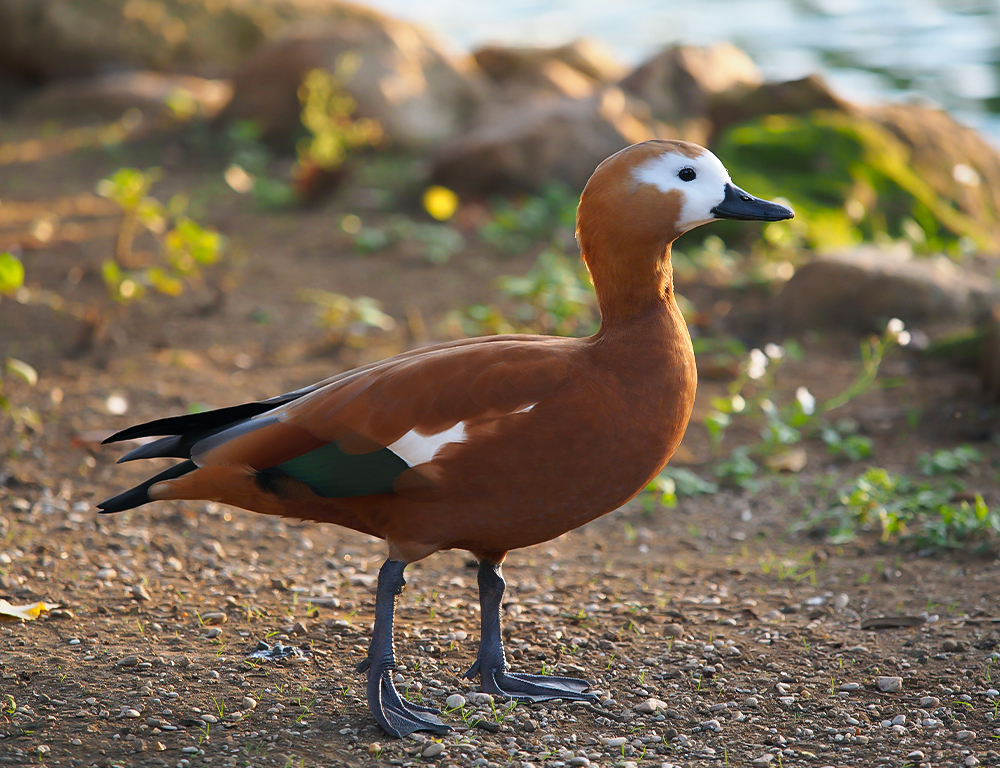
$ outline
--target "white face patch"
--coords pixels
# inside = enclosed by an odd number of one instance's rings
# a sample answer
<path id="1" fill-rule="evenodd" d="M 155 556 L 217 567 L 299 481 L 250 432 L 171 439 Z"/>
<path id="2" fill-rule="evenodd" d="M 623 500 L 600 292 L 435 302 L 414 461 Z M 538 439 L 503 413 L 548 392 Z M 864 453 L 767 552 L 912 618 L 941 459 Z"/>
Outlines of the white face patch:
<path id="1" fill-rule="evenodd" d="M 701 155 L 693 159 L 679 153 L 669 152 L 660 155 L 635 168 L 632 175 L 638 183 L 650 184 L 665 192 L 680 191 L 682 203 L 676 222 L 677 230 L 685 231 L 716 219 L 711 210 L 723 201 L 725 194 L 725 185 L 730 182 L 729 174 L 716 156 L 706 149 Z M 686 168 L 694 172 L 694 177 L 687 181 L 682 177 L 691 173 Z"/>

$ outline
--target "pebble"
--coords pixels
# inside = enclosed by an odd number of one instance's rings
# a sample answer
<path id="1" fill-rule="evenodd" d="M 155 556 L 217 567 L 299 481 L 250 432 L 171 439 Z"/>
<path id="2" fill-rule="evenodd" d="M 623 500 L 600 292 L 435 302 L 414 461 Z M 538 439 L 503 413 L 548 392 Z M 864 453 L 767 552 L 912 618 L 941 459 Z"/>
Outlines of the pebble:
<path id="1" fill-rule="evenodd" d="M 755 696 L 750 696 L 745 699 L 743 705 L 747 708 L 753 709 L 759 707 L 759 701 Z"/>
<path id="2" fill-rule="evenodd" d="M 907 760 L 922 761 L 925 756 L 924 752 L 918 750 L 914 750 L 907 755 Z"/>
<path id="3" fill-rule="evenodd" d="M 650 698 L 635 706 L 634 710 L 640 714 L 652 714 L 662 709 L 667 709 L 668 705 L 660 699 Z"/>
<path id="4" fill-rule="evenodd" d="M 493 696 L 489 694 L 480 692 L 470 692 L 468 695 L 468 701 L 477 706 L 490 704 L 493 700 Z"/>
<path id="5" fill-rule="evenodd" d="M 854 682 L 842 684 L 838 689 L 839 691 L 848 692 L 856 691 L 860 690 L 863 686 L 859 683 Z"/>
<path id="6" fill-rule="evenodd" d="M 153 600 L 143 584 L 137 584 L 132 587 L 131 591 L 132 597 L 138 601 L 149 601 Z"/>
<path id="7" fill-rule="evenodd" d="M 901 677 L 891 676 L 884 676 L 876 678 L 876 683 L 879 690 L 883 692 L 898 693 L 902 691 L 903 685 L 903 681 Z"/>
<path id="8" fill-rule="evenodd" d="M 243 698 L 242 703 L 242 708 L 245 710 L 251 710 L 255 709 L 258 703 L 254 698 L 248 696 Z"/>
<path id="9" fill-rule="evenodd" d="M 140 662 L 139 656 L 134 655 L 130 655 L 124 657 L 117 662 L 116 666 L 121 667 L 133 667 L 137 666 Z"/>
<path id="10" fill-rule="evenodd" d="M 572 766 L 579 766 L 582 768 L 587 768 L 591 764 L 589 759 L 584 756 L 577 756 L 573 757 L 566 761 L 567 765 Z"/>
<path id="11" fill-rule="evenodd" d="M 991 688 L 986 691 L 986 696 L 992 698 L 1000 696 L 1000 690 L 995 689 Z"/>
<path id="12" fill-rule="evenodd" d="M 129 708 L 124 711 L 122 715 L 123 717 L 133 719 L 141 717 L 141 714 L 138 710 Z"/>
<path id="13" fill-rule="evenodd" d="M 955 738 L 959 741 L 972 740 L 976 738 L 976 732 L 969 730 L 961 730 L 956 733 Z"/>
<path id="14" fill-rule="evenodd" d="M 906 716 L 901 714 L 894 717 L 891 721 L 891 725 L 905 725 L 906 721 Z"/>
<path id="15" fill-rule="evenodd" d="M 684 634 L 682 625 L 674 623 L 668 623 L 663 626 L 663 634 L 668 637 L 679 638 Z"/>
<path id="16" fill-rule="evenodd" d="M 921 698 L 919 704 L 921 709 L 934 709 L 938 708 L 939 704 L 939 698 L 931 696 L 926 696 Z"/>
<path id="17" fill-rule="evenodd" d="M 117 578 L 117 572 L 114 568 L 108 567 L 99 569 L 95 575 L 95 578 L 100 581 L 110 581 Z"/>
<path id="18" fill-rule="evenodd" d="M 467 702 L 465 697 L 460 694 L 456 693 L 449 696 L 446 700 L 445 705 L 447 709 L 451 710 L 460 709 L 465 706 Z"/>
<path id="19" fill-rule="evenodd" d="M 420 753 L 423 758 L 431 758 L 439 756 L 444 752 L 445 748 L 443 744 L 439 742 L 433 742 Z"/>
<path id="20" fill-rule="evenodd" d="M 612 738 L 607 738 L 603 739 L 603 743 L 608 747 L 616 749 L 622 746 L 626 743 L 627 739 L 624 737 L 616 737 Z"/>
<path id="21" fill-rule="evenodd" d="M 753 767 L 758 768 L 766 768 L 771 765 L 774 757 L 771 753 L 766 753 L 752 760 Z"/>
<path id="22" fill-rule="evenodd" d="M 382 752 L 383 748 L 381 744 L 377 742 L 369 743 L 368 750 L 368 754 L 373 757 L 378 757 Z"/>
<path id="23" fill-rule="evenodd" d="M 203 624 L 210 625 L 220 625 L 225 623 L 229 619 L 226 613 L 219 611 L 214 611 L 201 614 L 201 620 Z"/>
<path id="24" fill-rule="evenodd" d="M 974 755 L 970 755 L 965 758 L 964 765 L 970 768 L 979 765 L 979 761 Z"/>

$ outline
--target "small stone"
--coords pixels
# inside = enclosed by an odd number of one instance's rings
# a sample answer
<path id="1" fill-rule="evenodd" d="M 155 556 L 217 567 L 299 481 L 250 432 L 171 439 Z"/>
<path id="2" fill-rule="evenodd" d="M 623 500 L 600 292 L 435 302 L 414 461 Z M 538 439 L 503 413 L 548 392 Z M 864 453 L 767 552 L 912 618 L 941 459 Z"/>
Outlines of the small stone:
<path id="1" fill-rule="evenodd" d="M 117 578 L 117 572 L 114 568 L 106 567 L 98 570 L 95 576 L 96 579 L 100 581 L 110 581 Z"/>
<path id="2" fill-rule="evenodd" d="M 862 688 L 861 684 L 854 682 L 850 683 L 846 683 L 839 686 L 838 690 L 844 692 L 851 692 L 860 690 Z"/>
<path id="3" fill-rule="evenodd" d="M 439 756 L 445 751 L 444 743 L 439 742 L 433 742 L 421 752 L 421 756 L 425 758 L 431 758 Z"/>
<path id="4" fill-rule="evenodd" d="M 218 637 L 222 635 L 223 631 L 220 627 L 210 627 L 204 636 L 208 639 L 213 639 Z"/>
<path id="5" fill-rule="evenodd" d="M 451 710 L 460 709 L 466 705 L 466 698 L 460 694 L 456 693 L 449 696 L 446 700 L 445 705 L 447 709 Z"/>
<path id="6" fill-rule="evenodd" d="M 744 701 L 744 707 L 752 709 L 759 707 L 759 700 L 753 696 L 749 696 Z"/>
<path id="7" fill-rule="evenodd" d="M 976 732 L 969 730 L 959 730 L 955 735 L 956 740 L 960 741 L 971 740 L 976 739 Z"/>
<path id="8" fill-rule="evenodd" d="M 663 634 L 668 637 L 681 638 L 684 634 L 682 625 L 675 623 L 668 623 L 663 626 Z"/>
<path id="9" fill-rule="evenodd" d="M 215 715 L 207 714 L 202 714 L 199 719 L 206 723 L 212 724 L 216 724 L 220 721 Z"/>
<path id="10" fill-rule="evenodd" d="M 834 607 L 838 610 L 844 610 L 848 605 L 850 601 L 850 597 L 844 593 L 840 593 L 835 597 L 834 602 Z"/>
<path id="11" fill-rule="evenodd" d="M 117 662 L 115 666 L 122 667 L 133 667 L 137 666 L 140 662 L 140 658 L 136 655 L 129 655 L 124 657 Z"/>
<path id="12" fill-rule="evenodd" d="M 662 709 L 667 709 L 668 707 L 667 703 L 655 698 L 650 698 L 635 706 L 635 711 L 640 714 L 652 714 Z"/>
<path id="13" fill-rule="evenodd" d="M 968 755 L 964 761 L 964 765 L 970 768 L 979 765 L 979 760 L 973 755 Z"/>
<path id="14" fill-rule="evenodd" d="M 959 643 L 952 639 L 947 639 L 941 644 L 942 651 L 947 652 L 956 652 L 959 648 Z"/>
<path id="15" fill-rule="evenodd" d="M 616 737 L 612 738 L 607 738 L 602 740 L 605 746 L 615 749 L 619 748 L 624 745 L 627 741 L 626 737 Z"/>
<path id="16" fill-rule="evenodd" d="M 891 725 L 898 726 L 905 725 L 906 721 L 906 716 L 901 714 L 894 717 L 891 721 Z"/>
<path id="17" fill-rule="evenodd" d="M 201 614 L 200 618 L 203 624 L 210 625 L 220 625 L 225 623 L 229 619 L 226 613 L 219 611 L 212 611 Z"/>
<path id="18" fill-rule="evenodd" d="M 477 706 L 490 704 L 493 700 L 493 696 L 489 694 L 480 692 L 470 692 L 467 697 L 468 701 Z"/>
<path id="19" fill-rule="evenodd" d="M 921 698 L 919 704 L 920 708 L 925 709 L 934 709 L 938 708 L 940 702 L 937 697 L 930 696 L 926 696 Z"/>
<path id="20" fill-rule="evenodd" d="M 756 768 L 766 768 L 771 765 L 774 758 L 774 754 L 766 753 L 752 760 L 752 765 Z"/>
<path id="21" fill-rule="evenodd" d="M 252 710 L 257 707 L 258 703 L 254 698 L 248 696 L 243 698 L 242 702 L 242 706 L 243 710 Z"/>
<path id="22" fill-rule="evenodd" d="M 903 681 L 901 677 L 891 676 L 882 676 L 875 679 L 879 690 L 883 692 L 898 693 L 902 691 L 903 685 Z"/>
<path id="23" fill-rule="evenodd" d="M 135 709 L 129 708 L 123 712 L 122 716 L 126 718 L 133 719 L 141 717 L 141 713 Z"/>
<path id="24" fill-rule="evenodd" d="M 583 756 L 577 756 L 573 757 L 566 761 L 567 765 L 572 766 L 578 766 L 582 768 L 586 768 L 590 765 L 590 761 L 587 757 Z"/>
<path id="25" fill-rule="evenodd" d="M 991 698 L 995 698 L 1000 696 L 1000 690 L 993 688 L 991 688 L 986 691 L 986 696 Z"/>
<path id="26" fill-rule="evenodd" d="M 924 752 L 918 750 L 914 750 L 907 755 L 907 760 L 917 761 L 921 761 L 925 758 Z"/>
<path id="27" fill-rule="evenodd" d="M 384 749 L 381 744 L 377 742 L 369 743 L 368 750 L 368 754 L 373 757 L 379 757 Z"/>
<path id="28" fill-rule="evenodd" d="M 136 584 L 131 588 L 132 597 L 138 601 L 150 601 L 153 600 L 143 584 Z"/>

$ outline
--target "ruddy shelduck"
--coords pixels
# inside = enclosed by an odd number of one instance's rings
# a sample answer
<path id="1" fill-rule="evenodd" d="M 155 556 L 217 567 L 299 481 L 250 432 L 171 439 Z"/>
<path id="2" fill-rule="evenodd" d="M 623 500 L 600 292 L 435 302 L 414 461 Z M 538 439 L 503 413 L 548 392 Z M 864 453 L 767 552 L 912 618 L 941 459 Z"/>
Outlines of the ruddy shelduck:
<path id="1" fill-rule="evenodd" d="M 482 691 L 517 700 L 591 699 L 586 680 L 509 672 L 502 644 L 500 614 L 505 585 L 500 568 L 508 551 L 550 540 L 623 505 L 663 469 L 680 442 L 692 413 L 697 373 L 690 337 L 672 292 L 671 243 L 682 233 L 716 219 L 777 221 L 794 216 L 788 207 L 751 196 L 733 184 L 724 166 L 710 151 L 691 143 L 657 140 L 631 146 L 601 162 L 583 191 L 578 207 L 577 239 L 594 285 L 601 316 L 600 331 L 588 338 L 507 335 L 461 340 L 413 350 L 268 400 L 155 421 L 120 431 L 105 442 L 162 435 L 122 457 L 121 462 L 162 456 L 184 459 L 144 483 L 99 505 L 106 514 L 158 500 L 210 500 L 264 513 L 338 524 L 386 540 L 388 556 L 378 575 L 374 630 L 367 656 L 358 669 L 368 673 L 367 696 L 372 715 L 389 735 L 402 736 L 417 730 L 448 732 L 435 710 L 404 700 L 394 687 L 393 614 L 407 565 L 445 548 L 467 549 L 478 559 L 482 630 L 478 655 L 467 676 L 480 676 Z"/>

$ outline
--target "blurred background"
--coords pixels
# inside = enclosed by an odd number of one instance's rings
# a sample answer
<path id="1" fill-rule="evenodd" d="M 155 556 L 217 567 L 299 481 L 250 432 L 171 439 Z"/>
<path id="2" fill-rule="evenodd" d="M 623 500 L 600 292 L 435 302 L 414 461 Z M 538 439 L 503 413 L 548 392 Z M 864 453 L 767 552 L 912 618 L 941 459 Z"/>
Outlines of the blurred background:
<path id="1" fill-rule="evenodd" d="M 693 467 L 709 485 L 751 490 L 785 474 L 834 472 L 844 483 L 896 461 L 904 474 L 923 452 L 996 442 L 1000 386 L 1000 5 L 982 0 L 714 0 L 698 3 L 620 2 L 409 3 L 380 0 L 366 6 L 322 0 L 0 0 L 0 360 L 4 361 L 1 432 L 12 459 L 28 467 L 45 441 L 90 453 L 79 471 L 97 485 L 112 477 L 96 444 L 118 423 L 274 394 L 408 348 L 469 335 L 515 332 L 587 335 L 600 325 L 592 290 L 574 241 L 575 205 L 597 163 L 632 142 L 678 137 L 710 146 L 747 191 L 791 203 L 798 215 L 788 223 L 717 223 L 683 236 L 673 251 L 678 299 L 694 338 L 702 384 L 692 426 L 675 463 Z M 863 511 L 837 510 L 846 528 L 874 526 Z M 678 483 L 667 471 L 656 491 L 668 502 Z M 826 520 L 826 501 L 805 511 Z"/>

